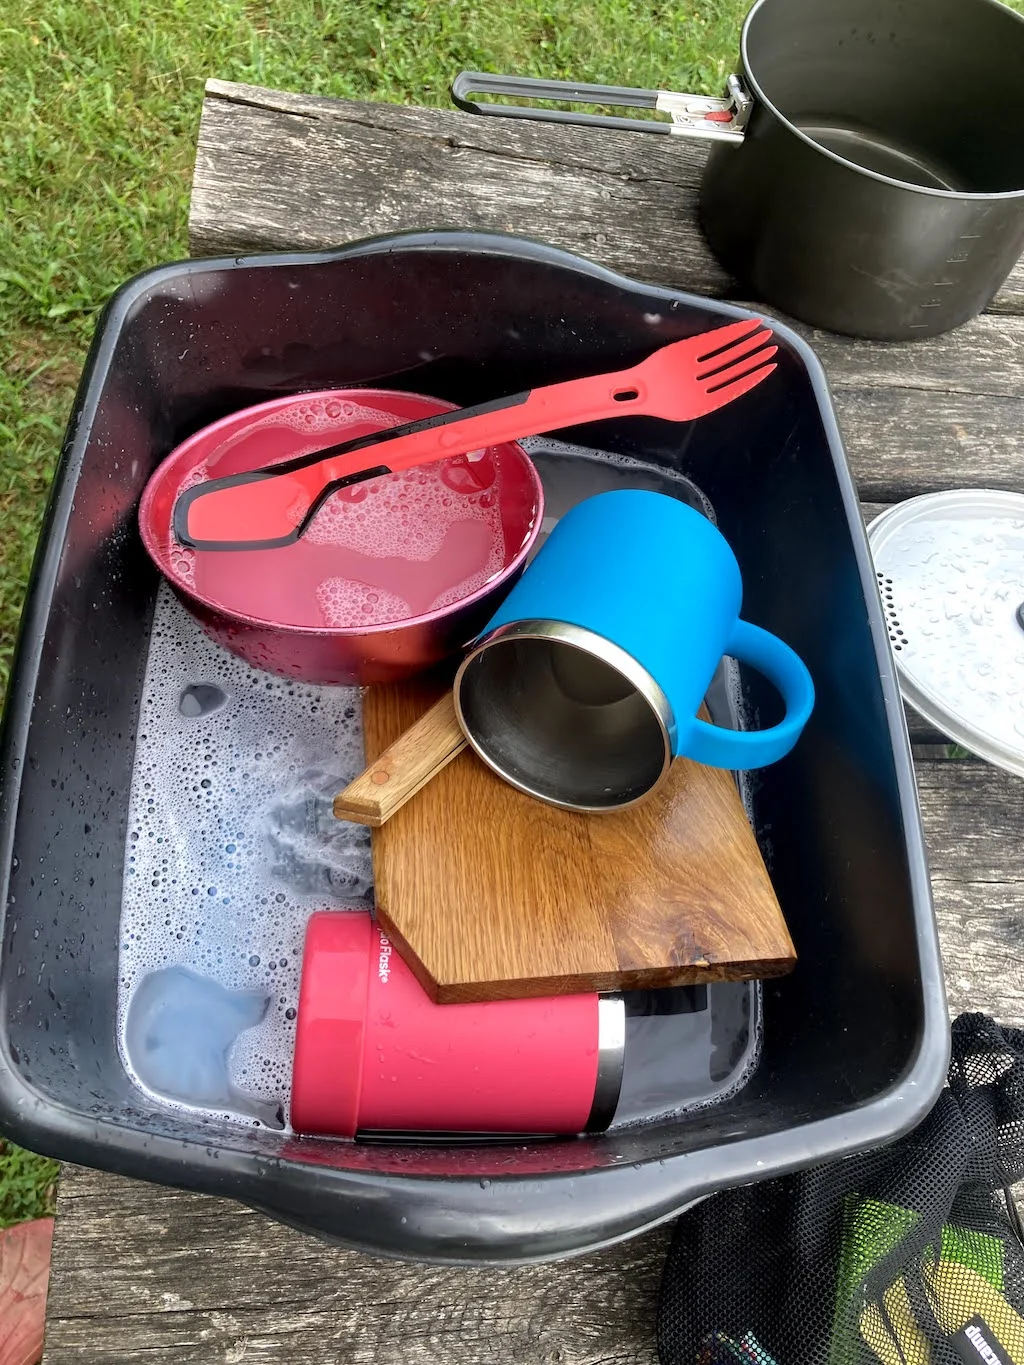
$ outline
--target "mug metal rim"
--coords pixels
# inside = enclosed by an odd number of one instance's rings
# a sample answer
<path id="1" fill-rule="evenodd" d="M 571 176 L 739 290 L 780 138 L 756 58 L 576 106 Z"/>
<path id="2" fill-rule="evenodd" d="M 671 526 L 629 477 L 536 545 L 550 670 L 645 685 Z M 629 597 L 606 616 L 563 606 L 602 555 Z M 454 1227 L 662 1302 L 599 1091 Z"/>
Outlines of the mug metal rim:
<path id="1" fill-rule="evenodd" d="M 560 808 L 590 814 L 613 814 L 646 800 L 666 779 L 677 750 L 677 727 L 672 705 L 658 682 L 633 656 L 613 642 L 593 631 L 570 622 L 544 619 L 524 619 L 499 626 L 482 636 L 460 664 L 453 683 L 453 697 L 457 719 L 468 743 L 487 766 L 510 785 L 537 799 Z M 653 783 L 633 799 L 610 805 L 595 806 L 562 800 L 521 780 L 503 768 L 480 744 L 466 720 L 462 705 L 463 679 L 474 660 L 494 646 L 514 639 L 554 640 L 569 645 L 597 658 L 625 677 L 647 704 L 661 731 L 665 756 L 661 771 Z"/>

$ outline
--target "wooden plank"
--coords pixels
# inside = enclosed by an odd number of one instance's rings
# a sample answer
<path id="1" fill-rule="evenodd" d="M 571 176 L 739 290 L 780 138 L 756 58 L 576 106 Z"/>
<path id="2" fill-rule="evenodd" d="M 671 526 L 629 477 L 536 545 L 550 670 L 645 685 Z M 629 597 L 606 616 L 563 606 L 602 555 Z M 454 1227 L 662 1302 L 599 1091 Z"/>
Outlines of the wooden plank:
<path id="1" fill-rule="evenodd" d="M 292 1365 L 407 1365 L 476 1365 L 491 1358 L 511 1362 L 557 1361 L 561 1365 L 653 1365 L 656 1292 L 670 1232 L 664 1228 L 574 1262 L 504 1270 L 437 1267 L 390 1263 L 326 1246 L 232 1203 L 163 1189 L 69 1166 L 61 1182 L 44 1365 L 113 1365 L 136 1358 L 157 1365 L 284 1361 Z M 1024 965 L 1018 948 L 1024 933 L 1024 873 L 1017 852 L 1024 815 L 1024 782 L 978 761 L 921 763 L 919 783 L 952 1010 L 981 1009 L 1011 1024 L 1024 1024 Z"/>
<path id="2" fill-rule="evenodd" d="M 876 342 L 842 337 L 797 323 L 791 325 L 810 341 L 835 386 L 843 388 L 924 391 L 937 398 L 965 394 L 1013 398 L 1021 396 L 1021 365 L 1024 360 L 1024 320 L 1020 316 L 986 313 L 943 335 L 909 343 Z"/>
<path id="3" fill-rule="evenodd" d="M 1024 781 L 978 759 L 944 762 L 922 762 L 917 765 L 917 780 L 933 879 L 962 882 L 1024 883 L 1024 867 L 1021 860 L 1020 836 L 1024 826 Z M 1024 923 L 1024 903 L 1020 909 Z"/>
<path id="4" fill-rule="evenodd" d="M 677 758 L 665 780 L 649 799 L 620 812 L 596 816 L 546 806 L 499 779 L 475 754 L 466 751 L 441 770 L 414 799 L 372 834 L 375 902 L 382 923 L 430 997 L 444 1003 L 639 989 L 778 976 L 792 970 L 796 952 L 733 779 L 730 773 Z M 372 762 L 434 704 L 438 685 L 416 680 L 368 689 L 362 707 L 367 760 Z"/>
<path id="5" fill-rule="evenodd" d="M 1024 781 L 978 760 L 917 762 L 917 779 L 951 1013 L 979 1009 L 1017 1027 L 1024 1023 L 1024 959 L 1019 950 L 1024 933 L 1024 871 L 1019 854 L 1020 832 L 1024 825 Z"/>
<path id="6" fill-rule="evenodd" d="M 707 150 L 698 141 L 466 115 L 458 111 L 368 104 L 291 94 L 215 80 L 207 83 L 193 187 L 190 232 L 193 255 L 322 247 L 365 236 L 415 227 L 463 227 L 510 231 L 539 237 L 629 274 L 717 297 L 733 292 L 734 285 L 709 252 L 696 228 L 696 193 Z M 1024 313 L 1024 266 L 1019 265 L 998 295 L 994 307 L 1004 313 Z"/>
<path id="7" fill-rule="evenodd" d="M 471 116 L 460 112 L 314 99 L 211 80 L 203 110 L 192 193 L 190 236 L 193 255 L 213 255 L 243 251 L 325 247 L 347 240 L 411 228 L 459 227 L 509 231 L 545 239 L 623 271 L 648 262 L 648 278 L 665 283 L 685 280 L 701 292 L 722 296 L 733 283 L 712 256 L 695 226 L 696 189 L 706 153 L 694 144 L 677 149 L 648 134 L 614 134 L 596 139 L 589 130 Z"/>
<path id="8" fill-rule="evenodd" d="M 962 879 L 937 872 L 933 877 L 933 892 L 942 943 L 946 985 L 951 1018 L 964 1011 L 985 1010 L 997 1014 L 1002 1022 L 1019 1026 L 1024 1022 L 1024 965 L 1020 947 L 1024 930 L 1024 880 L 994 880 L 979 874 L 975 879 Z M 988 1007 L 982 1002 L 997 997 Z"/>
<path id="9" fill-rule="evenodd" d="M 119 1365 L 139 1359 L 150 1365 L 210 1365 L 271 1361 L 299 1365 L 473 1365 L 486 1360 L 567 1365 L 654 1365 L 656 1295 L 670 1235 L 666 1228 L 572 1263 L 506 1269 L 429 1267 L 379 1260 L 324 1244 L 225 1200 L 184 1194 L 68 1166 L 62 1177 L 44 1365 Z"/>
<path id="10" fill-rule="evenodd" d="M 976 394 L 953 394 L 935 390 L 848 387 L 838 378 L 834 368 L 827 370 L 849 464 L 863 499 L 885 503 L 954 487 L 977 487 L 1021 491 L 1024 487 L 1024 397 Z"/>

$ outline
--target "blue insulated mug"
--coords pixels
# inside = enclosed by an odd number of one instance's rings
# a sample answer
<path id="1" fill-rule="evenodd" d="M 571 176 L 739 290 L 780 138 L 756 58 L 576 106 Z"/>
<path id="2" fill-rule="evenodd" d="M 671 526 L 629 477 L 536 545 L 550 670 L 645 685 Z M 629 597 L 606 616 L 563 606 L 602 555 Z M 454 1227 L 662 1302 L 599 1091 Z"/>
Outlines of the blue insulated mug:
<path id="1" fill-rule="evenodd" d="M 676 499 L 646 490 L 617 490 L 590 498 L 566 513 L 462 663 L 454 683 L 455 706 L 466 737 L 481 758 L 507 781 L 542 800 L 580 811 L 611 811 L 641 800 L 659 784 L 678 754 L 715 767 L 746 770 L 776 762 L 794 746 L 812 710 L 814 693 L 809 671 L 791 648 L 769 632 L 740 619 L 742 584 L 738 564 L 725 538 L 703 515 Z M 696 714 L 723 654 L 759 669 L 781 693 L 787 711 L 781 723 L 762 731 L 733 731 L 707 723 Z"/>

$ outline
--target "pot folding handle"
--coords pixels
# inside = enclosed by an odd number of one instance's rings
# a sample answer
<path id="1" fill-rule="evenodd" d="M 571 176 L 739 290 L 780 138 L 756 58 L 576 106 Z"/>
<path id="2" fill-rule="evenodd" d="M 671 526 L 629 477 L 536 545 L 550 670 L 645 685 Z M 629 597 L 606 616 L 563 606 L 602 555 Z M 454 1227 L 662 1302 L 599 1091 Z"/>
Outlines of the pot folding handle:
<path id="1" fill-rule="evenodd" d="M 728 97 L 716 98 L 681 93 L 464 71 L 454 81 L 450 90 L 455 105 L 469 113 L 625 130 L 672 134 L 740 144 L 753 102 L 736 74 L 727 78 Z M 669 121 L 535 108 L 492 100 L 480 101 L 469 98 L 474 94 L 549 102 L 589 104 L 600 107 L 646 109 L 669 115 Z"/>

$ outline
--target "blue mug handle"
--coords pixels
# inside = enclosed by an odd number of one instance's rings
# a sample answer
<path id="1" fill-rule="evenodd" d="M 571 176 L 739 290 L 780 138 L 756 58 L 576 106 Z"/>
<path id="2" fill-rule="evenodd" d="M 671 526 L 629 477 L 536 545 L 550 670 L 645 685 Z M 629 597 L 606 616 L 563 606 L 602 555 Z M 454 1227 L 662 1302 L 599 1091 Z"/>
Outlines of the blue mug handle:
<path id="1" fill-rule="evenodd" d="M 738 770 L 757 768 L 774 763 L 786 755 L 796 743 L 811 713 L 814 702 L 814 686 L 805 664 L 789 646 L 768 631 L 738 619 L 723 653 L 756 668 L 773 683 L 782 696 L 786 707 L 786 717 L 775 726 L 760 731 L 738 731 L 722 728 L 695 717 L 690 722 L 689 732 L 681 736 L 678 752 L 698 762 L 715 767 Z"/>

